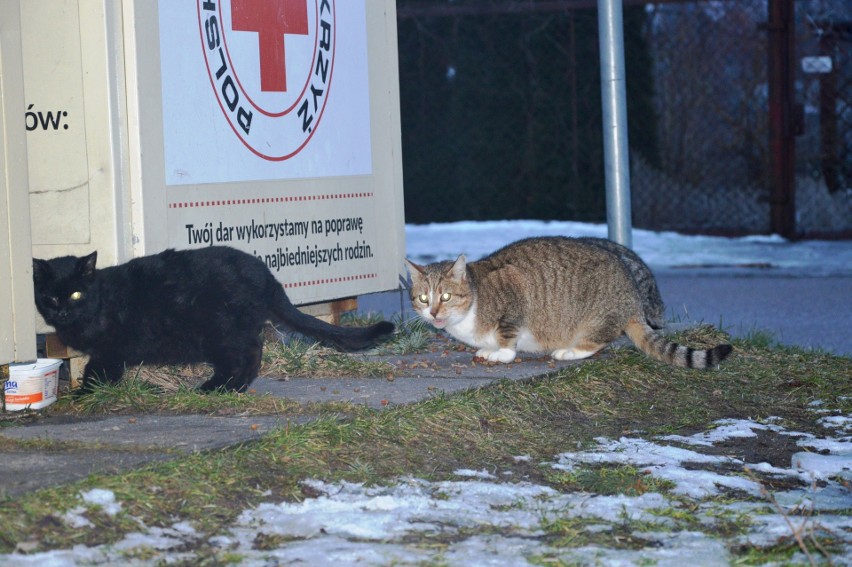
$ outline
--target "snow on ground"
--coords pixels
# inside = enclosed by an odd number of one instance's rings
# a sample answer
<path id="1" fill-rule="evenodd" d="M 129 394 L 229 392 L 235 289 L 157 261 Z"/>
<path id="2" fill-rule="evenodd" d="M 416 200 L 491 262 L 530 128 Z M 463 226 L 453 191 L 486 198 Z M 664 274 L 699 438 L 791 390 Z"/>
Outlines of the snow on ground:
<path id="1" fill-rule="evenodd" d="M 503 471 L 458 469 L 457 479 L 433 483 L 417 478 L 399 478 L 382 487 L 343 482 L 304 481 L 317 496 L 297 503 L 268 502 L 244 511 L 229 530 L 211 537 L 204 536 L 183 521 L 166 528 L 146 528 L 110 546 L 84 547 L 27 555 L 0 555 L 0 564 L 52 566 L 126 564 L 149 565 L 159 562 L 194 561 L 193 549 L 208 545 L 231 557 L 241 557 L 241 565 L 309 564 L 318 566 L 447 564 L 454 565 L 523 565 L 555 563 L 615 565 L 729 565 L 732 558 L 728 550 L 739 545 L 766 547 L 785 541 L 793 542 L 793 529 L 805 536 L 829 536 L 844 549 L 831 557 L 835 565 L 852 565 L 852 418 L 818 404 L 812 407 L 824 429 L 820 437 L 788 430 L 777 420 L 719 420 L 711 430 L 688 436 L 664 436 L 649 440 L 636 437 L 598 438 L 596 447 L 563 453 L 539 466 L 566 473 L 583 467 L 630 465 L 645 474 L 668 481 L 673 488 L 665 493 L 649 492 L 636 496 L 562 492 L 521 479 L 505 483 Z M 783 436 L 801 447 L 786 468 L 709 453 L 715 446 L 728 440 L 754 437 L 759 433 Z M 87 509 L 97 507 L 116 515 L 122 507 L 111 492 L 97 489 L 80 494 L 79 503 L 64 521 L 77 525 Z M 770 494 L 762 486 L 766 479 L 786 479 L 787 489 Z M 565 546 L 547 530 L 561 522 L 568 526 Z M 798 552 L 792 563 L 807 563 L 808 557 Z M 530 457 L 521 454 L 515 460 L 528 461 Z M 631 544 L 620 545 L 614 535 Z"/>
<path id="2" fill-rule="evenodd" d="M 685 266 L 744 267 L 760 266 L 777 268 L 789 272 L 802 272 L 812 275 L 852 275 L 852 244 L 848 241 L 824 241 L 812 240 L 791 242 L 778 236 L 749 236 L 736 238 L 684 235 L 672 232 L 657 232 L 633 229 L 633 248 L 654 270 Z M 455 259 L 459 254 L 464 254 L 471 260 L 476 260 L 515 240 L 535 236 L 607 237 L 607 225 L 562 221 L 467 221 L 421 225 L 406 225 L 406 246 L 408 257 L 416 262 L 424 263 L 439 260 Z"/>

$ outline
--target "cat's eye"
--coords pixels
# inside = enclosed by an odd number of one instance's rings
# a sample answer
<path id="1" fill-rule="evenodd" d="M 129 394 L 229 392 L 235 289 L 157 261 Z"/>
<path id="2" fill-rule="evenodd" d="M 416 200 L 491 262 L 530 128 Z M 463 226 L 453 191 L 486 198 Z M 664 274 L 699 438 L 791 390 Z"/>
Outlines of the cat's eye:
<path id="1" fill-rule="evenodd" d="M 70 298 L 71 301 L 77 301 L 81 300 L 83 296 L 82 292 L 78 291 L 74 291 L 76 292 L 71 293 Z"/>
<path id="2" fill-rule="evenodd" d="M 451 293 L 445 292 L 440 297 L 441 302 L 447 302 L 451 299 L 452 295 Z"/>
<path id="3" fill-rule="evenodd" d="M 429 299 L 427 294 L 420 294 L 417 299 L 422 303 L 425 304 L 427 304 Z"/>

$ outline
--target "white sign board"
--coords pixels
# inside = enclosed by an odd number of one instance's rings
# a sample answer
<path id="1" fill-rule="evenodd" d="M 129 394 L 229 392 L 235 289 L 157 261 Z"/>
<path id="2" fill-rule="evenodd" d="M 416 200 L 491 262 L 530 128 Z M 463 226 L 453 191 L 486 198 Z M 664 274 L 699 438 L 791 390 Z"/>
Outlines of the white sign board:
<path id="1" fill-rule="evenodd" d="M 330 0 L 197 0 L 193 2 L 159 1 L 159 13 L 166 179 L 169 185 L 360 175 L 371 174 L 370 114 L 365 0 L 334 1 Z"/>
<path id="2" fill-rule="evenodd" d="M 809 74 L 827 74 L 832 72 L 833 66 L 832 58 L 829 56 L 808 56 L 802 58 L 801 61 L 803 72 Z"/>
<path id="3" fill-rule="evenodd" d="M 26 131 L 34 255 L 43 258 L 96 251 L 103 266 L 167 249 L 223 245 L 239 248 L 264 260 L 297 303 L 316 302 L 396 288 L 403 269 L 404 236 L 395 0 L 122 0 L 118 2 L 89 2 L 85 0 L 41 0 L 20 3 L 25 102 L 20 110 Z"/>
<path id="4" fill-rule="evenodd" d="M 393 1 L 339 0 L 161 0 L 157 3 L 134 1 L 138 85 L 130 106 L 138 105 L 137 136 L 131 135 L 131 155 L 140 155 L 134 182 L 134 240 L 145 255 L 167 247 L 188 248 L 215 245 L 231 245 L 263 259 L 296 302 L 313 302 L 395 288 L 401 273 L 404 239 L 395 10 Z"/>

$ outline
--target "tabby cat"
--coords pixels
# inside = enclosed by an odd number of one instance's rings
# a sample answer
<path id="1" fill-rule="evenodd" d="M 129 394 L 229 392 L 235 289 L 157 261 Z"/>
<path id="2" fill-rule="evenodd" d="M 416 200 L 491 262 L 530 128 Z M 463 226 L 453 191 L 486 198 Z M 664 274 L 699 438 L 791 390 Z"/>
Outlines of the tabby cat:
<path id="1" fill-rule="evenodd" d="M 55 328 L 58 336 L 66 344 L 90 356 L 83 378 L 83 392 L 89 389 L 94 379 L 114 383 L 120 380 L 126 366 L 143 364 L 176 364 L 208 362 L 214 366 L 214 375 L 200 386 L 204 392 L 217 389 L 244 392 L 257 375 L 260 367 L 263 342 L 261 331 L 267 320 L 284 324 L 299 332 L 345 350 L 366 348 L 395 329 L 393 324 L 384 321 L 365 328 L 345 328 L 329 324 L 303 313 L 292 305 L 282 287 L 262 261 L 249 254 L 227 247 L 208 247 L 202 249 L 177 251 L 170 250 L 103 269 L 96 269 L 97 251 L 85 257 L 66 256 L 47 260 L 33 259 L 36 306 L 46 322 Z"/>
<path id="2" fill-rule="evenodd" d="M 653 329 L 662 329 L 665 324 L 665 307 L 654 276 L 647 264 L 631 249 L 608 239 L 589 237 L 580 237 L 578 241 L 599 246 L 615 254 L 628 270 L 639 292 L 647 322 Z"/>
<path id="3" fill-rule="evenodd" d="M 412 282 L 410 292 L 413 306 L 422 318 L 461 341 L 478 348 L 476 357 L 507 363 L 515 359 L 517 351 L 546 352 L 557 360 L 576 360 L 591 356 L 625 333 L 639 349 L 655 359 L 681 367 L 700 368 L 713 367 L 727 357 L 733 348 L 725 343 L 706 350 L 689 348 L 669 341 L 651 327 L 662 320 L 662 302 L 650 271 L 637 255 L 614 243 L 562 237 L 539 237 L 515 242 L 478 261 L 467 263 L 465 257 L 421 266 L 408 261 Z"/>

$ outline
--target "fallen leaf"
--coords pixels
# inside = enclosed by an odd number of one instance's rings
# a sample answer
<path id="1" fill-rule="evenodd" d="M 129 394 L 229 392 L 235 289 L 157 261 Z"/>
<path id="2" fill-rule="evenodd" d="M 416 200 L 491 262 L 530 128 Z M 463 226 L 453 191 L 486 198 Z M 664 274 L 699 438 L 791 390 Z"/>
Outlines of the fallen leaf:
<path id="1" fill-rule="evenodd" d="M 18 553 L 28 553 L 36 550 L 39 546 L 39 541 L 23 541 L 16 544 L 14 551 Z"/>

